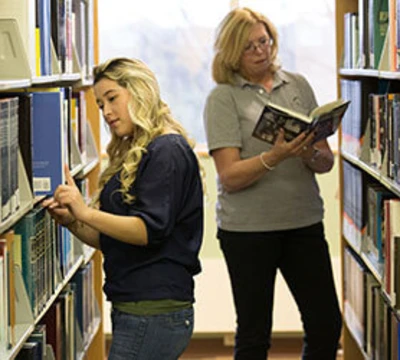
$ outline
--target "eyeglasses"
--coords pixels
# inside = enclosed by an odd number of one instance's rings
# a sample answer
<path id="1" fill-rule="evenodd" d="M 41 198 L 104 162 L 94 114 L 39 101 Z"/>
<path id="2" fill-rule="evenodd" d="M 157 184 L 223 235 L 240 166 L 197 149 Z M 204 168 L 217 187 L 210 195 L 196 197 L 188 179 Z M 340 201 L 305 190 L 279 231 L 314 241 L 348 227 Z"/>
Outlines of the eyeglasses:
<path id="1" fill-rule="evenodd" d="M 244 49 L 244 54 L 251 54 L 255 53 L 258 48 L 263 51 L 272 46 L 273 42 L 272 38 L 264 37 L 259 40 L 260 41 L 255 42 L 251 42 L 246 45 Z"/>

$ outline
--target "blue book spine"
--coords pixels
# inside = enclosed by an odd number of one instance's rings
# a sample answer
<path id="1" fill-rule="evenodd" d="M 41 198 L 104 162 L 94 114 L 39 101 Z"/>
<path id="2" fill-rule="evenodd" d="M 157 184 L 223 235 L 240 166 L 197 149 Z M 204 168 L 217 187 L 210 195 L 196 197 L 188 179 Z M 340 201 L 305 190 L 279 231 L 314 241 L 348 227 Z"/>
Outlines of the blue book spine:
<path id="1" fill-rule="evenodd" d="M 33 142 L 33 182 L 35 195 L 49 195 L 53 194 L 57 186 L 64 183 L 63 158 L 64 160 L 64 138 L 62 122 L 62 97 L 59 91 L 53 92 L 33 92 L 33 134 L 32 138 Z"/>
<path id="2" fill-rule="evenodd" d="M 85 307 L 84 284 L 85 272 L 87 272 L 86 268 L 82 268 L 77 271 L 71 281 L 72 282 L 76 284 L 76 303 L 77 301 L 76 313 L 79 327 L 83 337 L 84 339 L 85 333 L 85 329 L 86 331 L 84 320 L 84 305 Z"/>
<path id="3" fill-rule="evenodd" d="M 40 66 L 42 75 L 52 75 L 51 46 L 51 17 L 50 0 L 39 0 L 37 12 L 38 12 L 40 32 L 40 41 L 41 55 L 40 59 L 41 63 Z"/>

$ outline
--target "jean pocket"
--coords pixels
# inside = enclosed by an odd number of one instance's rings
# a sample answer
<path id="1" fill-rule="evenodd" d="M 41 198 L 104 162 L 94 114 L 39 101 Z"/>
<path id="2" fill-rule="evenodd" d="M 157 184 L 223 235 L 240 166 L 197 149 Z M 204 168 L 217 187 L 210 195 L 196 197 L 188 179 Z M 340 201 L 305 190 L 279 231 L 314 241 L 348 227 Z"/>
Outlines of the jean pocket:
<path id="1" fill-rule="evenodd" d="M 185 331 L 192 331 L 194 323 L 194 317 L 193 310 L 192 308 L 186 309 L 166 314 L 162 316 L 164 320 L 163 322 L 166 327 L 170 328 L 170 330 Z"/>

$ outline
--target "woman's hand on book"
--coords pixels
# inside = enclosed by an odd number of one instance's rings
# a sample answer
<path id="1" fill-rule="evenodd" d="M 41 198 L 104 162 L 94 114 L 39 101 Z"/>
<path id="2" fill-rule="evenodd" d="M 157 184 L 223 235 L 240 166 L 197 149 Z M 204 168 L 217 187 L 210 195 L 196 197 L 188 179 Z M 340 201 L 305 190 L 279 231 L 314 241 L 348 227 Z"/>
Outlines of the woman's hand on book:
<path id="1" fill-rule="evenodd" d="M 56 201 L 54 197 L 49 197 L 51 198 L 46 198 L 41 204 L 60 225 L 65 226 L 65 227 L 70 225 L 76 221 L 75 217 L 71 214 L 67 207 L 62 206 Z"/>
<path id="2" fill-rule="evenodd" d="M 61 213 L 61 209 L 66 209 L 70 215 L 69 219 L 80 220 L 84 222 L 86 218 L 86 214 L 90 212 L 90 208 L 86 204 L 82 195 L 80 191 L 76 185 L 74 180 L 69 170 L 68 166 L 65 166 L 65 172 L 66 184 L 59 185 L 56 190 L 54 194 L 54 201 L 59 205 L 53 209 L 60 209 L 59 214 Z M 67 216 L 64 210 L 61 215 Z"/>
<path id="3" fill-rule="evenodd" d="M 298 156 L 303 158 L 305 157 L 312 156 L 313 151 L 312 142 L 314 138 L 315 134 L 313 133 L 308 133 L 304 132 L 299 135 L 291 141 L 286 141 L 284 138 L 284 133 L 283 129 L 280 129 L 279 134 L 271 151 L 275 153 L 276 158 L 278 159 L 277 163 L 287 158 Z"/>

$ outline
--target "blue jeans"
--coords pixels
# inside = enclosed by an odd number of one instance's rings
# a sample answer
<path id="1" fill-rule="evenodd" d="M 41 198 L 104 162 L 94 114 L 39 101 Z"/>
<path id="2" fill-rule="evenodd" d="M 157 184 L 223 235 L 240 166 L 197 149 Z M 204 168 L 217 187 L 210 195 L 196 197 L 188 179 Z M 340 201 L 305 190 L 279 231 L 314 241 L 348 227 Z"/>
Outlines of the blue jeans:
<path id="1" fill-rule="evenodd" d="M 237 327 L 235 341 L 235 360 L 265 360 L 270 346 L 275 279 L 279 268 L 293 296 L 300 312 L 305 334 L 302 360 L 335 360 L 342 324 L 341 314 L 334 283 L 329 252 L 322 223 L 306 227 L 289 230 L 265 232 L 234 232 L 219 230 L 218 234 L 230 277 L 237 318 Z"/>
<path id="2" fill-rule="evenodd" d="M 125 313 L 113 308 L 111 316 L 113 336 L 108 360 L 177 360 L 184 351 L 189 343 L 193 330 L 194 314 L 192 308 L 182 310 L 158 315 L 140 316 Z"/>

